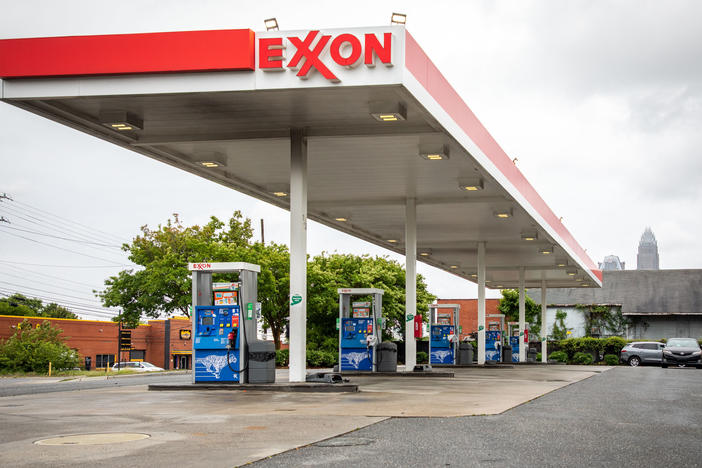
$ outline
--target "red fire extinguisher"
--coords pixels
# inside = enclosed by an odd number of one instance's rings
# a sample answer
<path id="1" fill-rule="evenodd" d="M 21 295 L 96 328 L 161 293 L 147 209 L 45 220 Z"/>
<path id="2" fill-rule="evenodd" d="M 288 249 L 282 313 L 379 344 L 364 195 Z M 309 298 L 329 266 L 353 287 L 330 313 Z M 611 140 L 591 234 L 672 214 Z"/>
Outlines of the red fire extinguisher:
<path id="1" fill-rule="evenodd" d="M 414 337 L 417 338 L 422 338 L 423 330 L 423 319 L 421 314 L 416 314 L 414 318 Z"/>
<path id="2" fill-rule="evenodd" d="M 528 343 L 528 329 L 525 329 L 524 334 L 524 343 Z"/>

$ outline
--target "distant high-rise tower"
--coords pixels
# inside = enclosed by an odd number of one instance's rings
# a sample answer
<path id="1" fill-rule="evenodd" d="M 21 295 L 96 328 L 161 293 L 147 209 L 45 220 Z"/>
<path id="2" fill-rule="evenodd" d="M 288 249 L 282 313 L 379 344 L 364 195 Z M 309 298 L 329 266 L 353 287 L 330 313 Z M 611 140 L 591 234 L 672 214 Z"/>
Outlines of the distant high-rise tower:
<path id="1" fill-rule="evenodd" d="M 638 248 L 637 263 L 637 270 L 659 270 L 659 258 L 657 242 L 653 233 L 650 227 L 647 227 L 641 237 Z"/>
<path id="2" fill-rule="evenodd" d="M 599 264 L 599 270 L 625 270 L 625 262 L 620 261 L 619 257 L 615 255 L 609 255 L 604 257 L 604 261 Z"/>

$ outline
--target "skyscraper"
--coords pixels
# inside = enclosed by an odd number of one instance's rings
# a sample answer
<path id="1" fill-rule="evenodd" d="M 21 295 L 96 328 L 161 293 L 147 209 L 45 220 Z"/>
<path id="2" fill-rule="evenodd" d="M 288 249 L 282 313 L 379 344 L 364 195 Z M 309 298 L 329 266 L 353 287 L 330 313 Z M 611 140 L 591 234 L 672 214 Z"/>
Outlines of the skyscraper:
<path id="1" fill-rule="evenodd" d="M 599 264 L 599 270 L 625 270 L 625 263 L 620 260 L 618 256 L 614 255 L 609 255 L 604 257 L 604 261 Z"/>
<path id="2" fill-rule="evenodd" d="M 637 270 L 659 270 L 659 258 L 657 242 L 655 237 L 650 227 L 646 227 L 644 232 L 641 237 L 638 248 L 637 261 Z"/>

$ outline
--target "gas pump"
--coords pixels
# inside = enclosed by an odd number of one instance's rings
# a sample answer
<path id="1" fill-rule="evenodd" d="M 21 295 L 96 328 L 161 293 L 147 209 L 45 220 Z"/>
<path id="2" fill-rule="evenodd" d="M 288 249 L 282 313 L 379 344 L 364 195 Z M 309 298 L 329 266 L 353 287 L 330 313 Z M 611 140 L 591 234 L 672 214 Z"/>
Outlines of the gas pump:
<path id="1" fill-rule="evenodd" d="M 430 364 L 446 364 L 455 365 L 456 361 L 460 330 L 459 321 L 460 306 L 457 304 L 429 304 L 430 335 L 429 346 Z M 449 309 L 444 312 L 440 312 L 441 309 Z"/>
<path id="2" fill-rule="evenodd" d="M 508 333 L 510 346 L 512 347 L 512 362 L 516 363 L 519 362 L 519 349 L 520 345 L 519 334 L 519 322 L 508 322 Z"/>
<path id="3" fill-rule="evenodd" d="M 487 327 L 485 341 L 485 360 L 490 361 L 501 362 L 502 342 L 504 326 L 504 314 L 487 314 L 486 319 Z"/>
<path id="4" fill-rule="evenodd" d="M 380 289 L 370 288 L 345 288 L 338 289 L 339 297 L 339 371 L 371 371 L 375 372 L 378 364 L 375 349 L 378 344 L 382 342 L 382 329 L 383 325 L 382 308 L 382 298 L 384 291 Z M 357 302 L 350 303 L 353 296 L 371 296 L 371 301 Z"/>
<path id="5" fill-rule="evenodd" d="M 193 311 L 192 315 L 193 345 L 193 383 L 206 382 L 246 383 L 254 379 L 250 378 L 251 368 L 255 368 L 258 376 L 263 374 L 266 359 L 270 359 L 270 347 L 274 351 L 272 343 L 258 341 L 256 334 L 256 320 L 253 312 L 257 301 L 257 276 L 261 268 L 257 265 L 239 262 L 229 263 L 192 263 L 188 266 L 192 274 L 192 295 Z M 238 273 L 238 282 L 212 283 L 212 273 Z M 252 356 L 259 362 L 250 363 Z"/>

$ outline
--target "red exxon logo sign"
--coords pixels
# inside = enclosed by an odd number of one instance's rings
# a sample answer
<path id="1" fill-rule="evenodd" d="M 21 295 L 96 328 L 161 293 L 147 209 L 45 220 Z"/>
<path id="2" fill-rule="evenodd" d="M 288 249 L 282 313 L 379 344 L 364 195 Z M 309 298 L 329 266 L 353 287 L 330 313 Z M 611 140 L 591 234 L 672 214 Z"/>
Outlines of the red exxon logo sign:
<path id="1" fill-rule="evenodd" d="M 383 33 L 381 39 L 374 33 L 363 34 L 362 38 L 350 33 L 340 34 L 333 38 L 329 35 L 320 34 L 319 30 L 311 30 L 304 38 L 295 36 L 281 37 L 259 38 L 258 67 L 264 71 L 281 71 L 287 69 L 297 71 L 296 75 L 302 79 L 307 79 L 313 69 L 320 73 L 324 78 L 333 82 L 341 81 L 333 71 L 335 65 L 351 69 L 357 66 L 362 62 L 366 67 L 374 67 L 377 61 L 389 67 L 393 65 L 393 33 Z M 295 52 L 290 58 L 286 56 L 286 42 L 295 47 Z"/>

